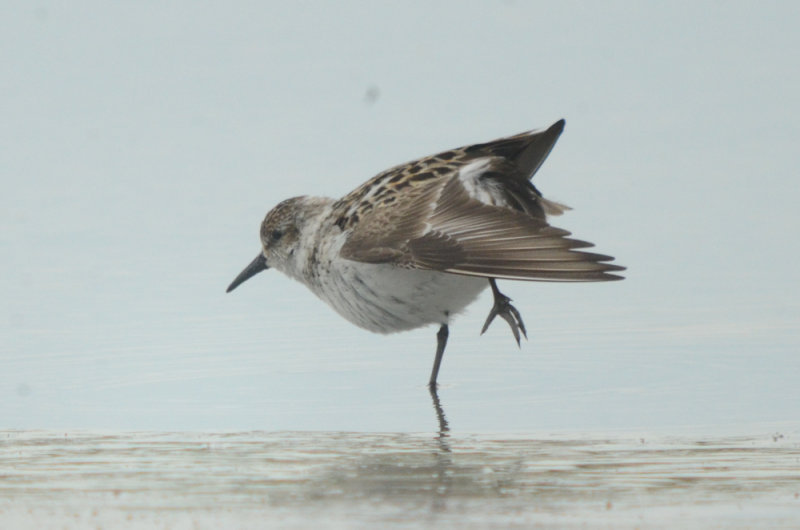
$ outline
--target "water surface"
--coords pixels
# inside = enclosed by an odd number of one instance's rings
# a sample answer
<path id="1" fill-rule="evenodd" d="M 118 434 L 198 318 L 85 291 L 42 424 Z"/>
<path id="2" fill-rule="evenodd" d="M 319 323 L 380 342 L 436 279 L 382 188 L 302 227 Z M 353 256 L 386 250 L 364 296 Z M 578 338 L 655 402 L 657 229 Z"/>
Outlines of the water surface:
<path id="1" fill-rule="evenodd" d="M 255 526 L 267 519 L 293 524 L 456 524 L 656 526 L 788 526 L 796 512 L 796 443 L 800 413 L 800 211 L 797 207 L 797 147 L 800 143 L 800 73 L 792 50 L 800 49 L 796 3 L 587 4 L 518 2 L 318 3 L 115 3 L 90 0 L 77 4 L 1 2 L 2 97 L 0 101 L 0 427 L 5 433 L 0 480 L 0 527 L 45 521 L 55 526 Z M 524 317 L 530 338 L 519 349 L 502 321 L 478 335 L 492 302 L 488 292 L 454 321 L 439 380 L 441 410 L 450 424 L 445 432 L 425 386 L 434 357 L 436 327 L 381 337 L 353 327 L 299 285 L 270 270 L 228 295 L 223 290 L 258 250 L 258 224 L 268 210 L 287 197 L 306 194 L 340 197 L 383 169 L 423 155 L 548 125 L 563 116 L 567 128 L 534 181 L 545 196 L 575 208 L 552 221 L 628 266 L 624 282 L 586 285 L 499 282 Z"/>
<path id="2" fill-rule="evenodd" d="M 800 450 L 797 433 L 754 437 L 647 437 L 580 435 L 564 433 L 534 436 L 449 435 L 328 432 L 134 433 L 7 431 L 0 434 L 0 519 L 9 527 L 22 522 L 62 528 L 103 526 L 126 527 L 212 527 L 222 524 L 251 528 L 269 524 L 291 527 L 443 526 L 447 527 L 530 526 L 599 528 L 752 527 L 796 527 L 800 522 Z"/>

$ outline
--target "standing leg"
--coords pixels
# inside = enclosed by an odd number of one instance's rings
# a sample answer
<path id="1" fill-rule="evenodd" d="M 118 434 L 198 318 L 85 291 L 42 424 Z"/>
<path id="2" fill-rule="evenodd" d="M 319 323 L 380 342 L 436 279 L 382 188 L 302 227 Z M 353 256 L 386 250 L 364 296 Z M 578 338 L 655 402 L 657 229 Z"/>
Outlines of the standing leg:
<path id="1" fill-rule="evenodd" d="M 449 333 L 449 330 L 447 324 L 442 324 L 437 334 L 437 349 L 434 363 L 429 382 L 429 388 L 435 389 L 436 387 L 438 374 L 443 356 Z"/>
<path id="2" fill-rule="evenodd" d="M 494 305 L 481 331 L 481 335 L 487 330 L 490 324 L 496 316 L 500 316 L 507 321 L 519 346 L 520 343 L 520 330 L 527 339 L 526 330 L 520 314 L 516 308 L 510 304 L 511 299 L 499 291 L 494 278 L 489 278 L 490 285 L 492 289 L 494 297 Z"/>

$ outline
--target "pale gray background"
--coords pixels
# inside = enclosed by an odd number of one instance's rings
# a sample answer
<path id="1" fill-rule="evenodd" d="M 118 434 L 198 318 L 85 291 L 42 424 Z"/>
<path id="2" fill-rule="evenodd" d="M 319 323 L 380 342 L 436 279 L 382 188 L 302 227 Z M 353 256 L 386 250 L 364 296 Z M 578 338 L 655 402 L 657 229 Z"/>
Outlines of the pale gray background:
<path id="1" fill-rule="evenodd" d="M 257 227 L 266 211 L 285 197 L 301 194 L 340 196 L 385 167 L 429 153 L 567 120 L 567 130 L 535 181 L 546 195 L 576 208 L 556 221 L 629 267 L 626 281 L 600 285 L 500 283 L 525 316 L 531 340 L 518 349 L 502 321 L 483 337 L 477 335 L 492 302 L 487 293 L 453 327 L 440 379 L 442 400 L 454 431 L 491 431 L 728 428 L 744 432 L 800 418 L 800 271 L 797 156 L 800 139 L 799 3 L 793 2 L 603 2 L 236 2 L 98 2 L 4 2 L 0 8 L 0 300 L 0 428 L 433 430 L 436 424 L 425 385 L 433 356 L 435 327 L 392 336 L 373 335 L 350 325 L 302 287 L 274 272 L 265 273 L 227 296 L 223 289 L 258 250 Z"/>

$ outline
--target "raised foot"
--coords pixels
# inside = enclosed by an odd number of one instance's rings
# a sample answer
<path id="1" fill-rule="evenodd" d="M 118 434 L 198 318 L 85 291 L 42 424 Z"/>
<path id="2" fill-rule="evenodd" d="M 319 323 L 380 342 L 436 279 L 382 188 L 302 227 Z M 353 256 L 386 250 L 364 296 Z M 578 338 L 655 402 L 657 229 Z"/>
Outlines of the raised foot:
<path id="1" fill-rule="evenodd" d="M 489 314 L 481 331 L 481 335 L 486 331 L 496 316 L 500 316 L 508 323 L 519 347 L 521 341 L 520 332 L 527 339 L 526 329 L 519 312 L 511 303 L 511 299 L 498 291 L 494 278 L 490 278 L 489 280 L 494 296 L 494 304 L 492 309 Z"/>

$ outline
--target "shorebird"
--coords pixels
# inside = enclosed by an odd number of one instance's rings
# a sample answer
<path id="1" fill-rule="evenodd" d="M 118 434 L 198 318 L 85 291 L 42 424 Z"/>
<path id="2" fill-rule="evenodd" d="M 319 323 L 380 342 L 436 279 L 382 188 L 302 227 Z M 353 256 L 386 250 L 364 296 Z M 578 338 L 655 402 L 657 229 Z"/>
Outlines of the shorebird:
<path id="1" fill-rule="evenodd" d="M 438 323 L 437 348 L 428 386 L 434 391 L 452 320 L 490 286 L 495 302 L 481 330 L 482 335 L 497 315 L 506 320 L 517 343 L 527 332 L 519 312 L 498 288 L 495 279 L 578 282 L 617 280 L 624 267 L 610 263 L 614 257 L 580 250 L 594 245 L 571 237 L 568 231 L 549 225 L 547 215 L 560 215 L 569 207 L 544 198 L 530 180 L 553 148 L 565 125 L 564 119 L 549 127 L 479 144 L 449 150 L 393 167 L 379 174 L 339 200 L 304 195 L 282 201 L 267 214 L 260 227 L 261 251 L 227 288 L 227 293 L 262 270 L 274 268 L 302 283 L 351 323 L 373 332 L 392 333 Z"/>

